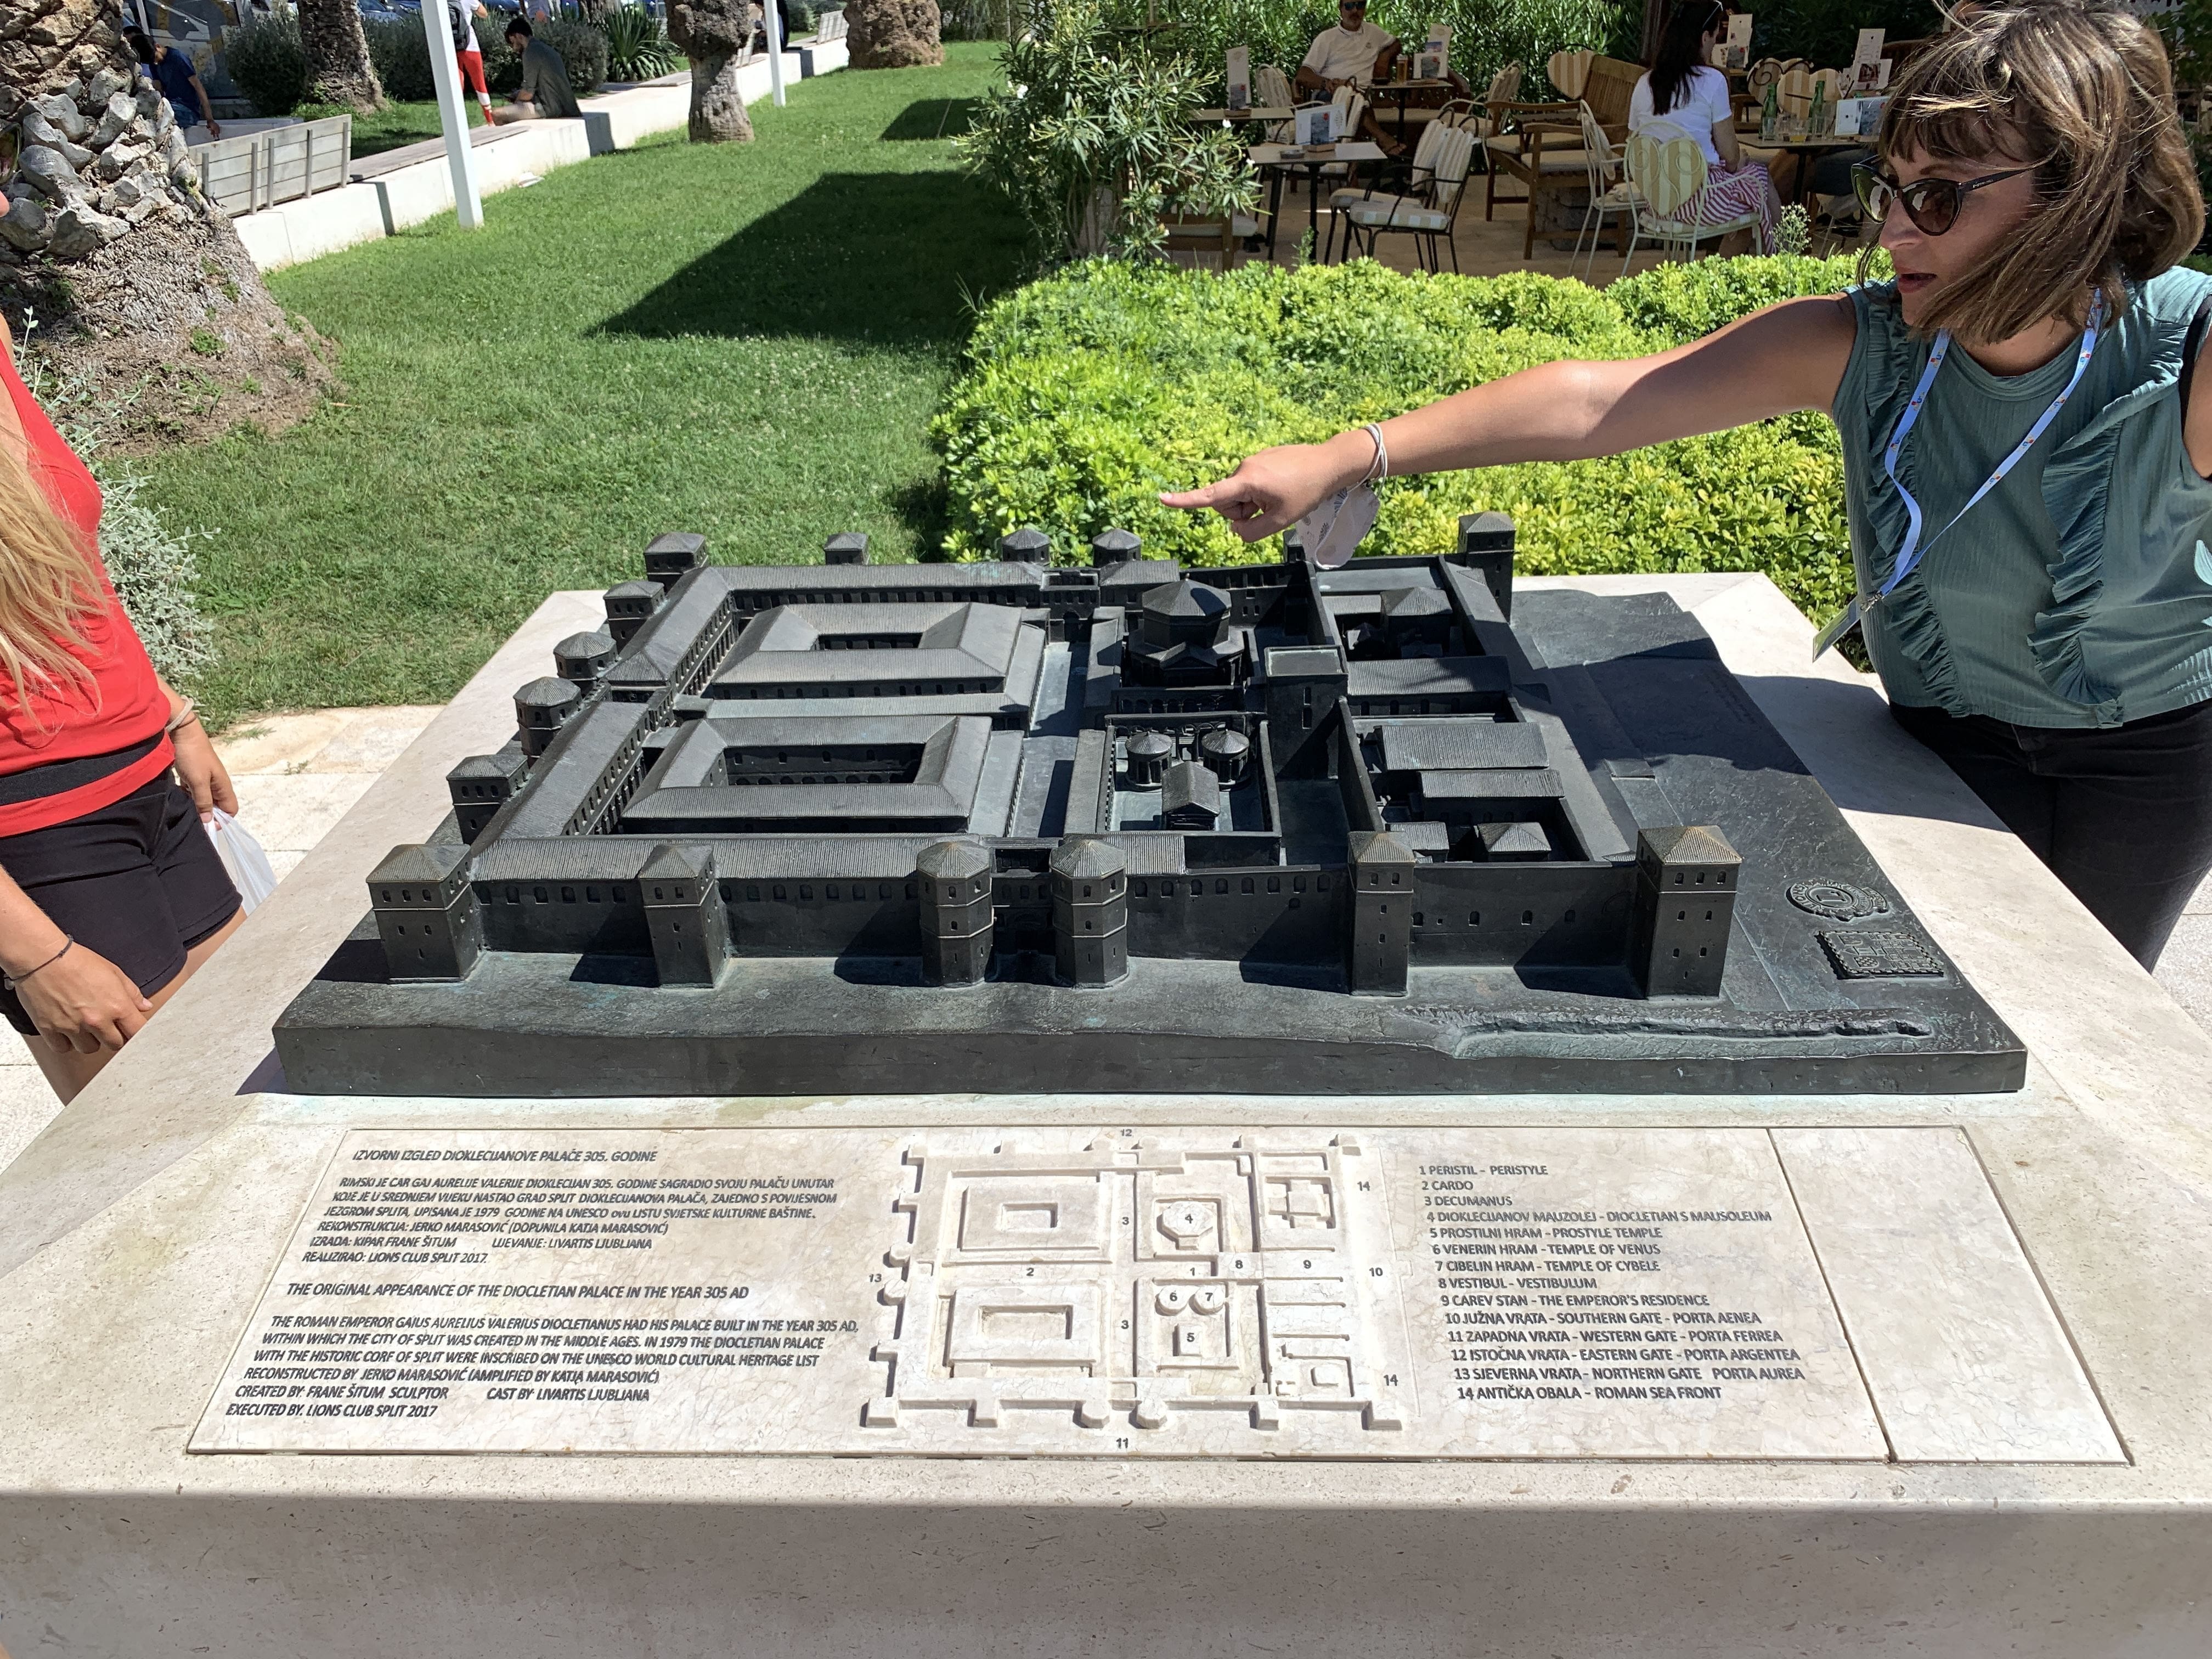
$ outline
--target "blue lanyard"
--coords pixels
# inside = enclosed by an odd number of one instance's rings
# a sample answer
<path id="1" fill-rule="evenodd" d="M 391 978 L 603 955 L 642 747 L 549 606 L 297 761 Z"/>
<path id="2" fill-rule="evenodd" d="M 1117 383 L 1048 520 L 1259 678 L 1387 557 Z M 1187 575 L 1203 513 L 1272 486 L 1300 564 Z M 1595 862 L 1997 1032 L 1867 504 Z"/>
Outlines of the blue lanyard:
<path id="1" fill-rule="evenodd" d="M 2003 480 L 2057 417 L 2084 376 L 2100 337 L 2105 313 L 2105 298 L 2100 289 L 2094 295 L 2075 366 L 2068 382 L 2016 446 L 1952 518 L 1923 543 L 1923 515 L 1918 502 L 1897 477 L 1896 466 L 1906 439 L 1917 421 L 1952 343 L 1949 331 L 1938 332 L 1924 369 L 1888 441 L 1884 456 L 1884 471 L 1909 514 L 1907 533 L 1895 556 L 1891 573 L 1871 600 L 1855 599 L 1815 638 L 1815 659 L 1860 623 L 1865 613 L 1887 597 L 1916 569 L 1932 546 Z"/>

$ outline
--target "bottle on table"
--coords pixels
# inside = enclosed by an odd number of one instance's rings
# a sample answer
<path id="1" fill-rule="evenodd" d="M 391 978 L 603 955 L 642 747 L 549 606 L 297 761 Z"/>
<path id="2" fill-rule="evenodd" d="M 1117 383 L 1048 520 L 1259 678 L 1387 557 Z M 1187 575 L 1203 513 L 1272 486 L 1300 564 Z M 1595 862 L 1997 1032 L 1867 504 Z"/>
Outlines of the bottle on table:
<path id="1" fill-rule="evenodd" d="M 1760 135 L 1762 141 L 1773 141 L 1779 129 L 1780 118 L 1778 87 L 1771 83 L 1766 89 L 1761 113 Z"/>
<path id="2" fill-rule="evenodd" d="M 1813 86 L 1811 103 L 1807 125 L 1807 137 L 1816 138 L 1823 135 L 1829 115 L 1825 99 L 1826 82 L 1816 81 Z"/>

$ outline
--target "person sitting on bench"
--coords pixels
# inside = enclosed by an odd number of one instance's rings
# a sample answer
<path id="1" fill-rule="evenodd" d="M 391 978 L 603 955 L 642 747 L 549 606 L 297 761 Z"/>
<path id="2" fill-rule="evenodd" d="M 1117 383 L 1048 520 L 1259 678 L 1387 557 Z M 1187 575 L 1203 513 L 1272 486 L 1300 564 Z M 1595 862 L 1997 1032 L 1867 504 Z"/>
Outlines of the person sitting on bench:
<path id="1" fill-rule="evenodd" d="M 575 98 L 562 58 L 547 43 L 535 39 L 528 21 L 519 14 L 507 22 L 505 31 L 506 44 L 521 58 L 522 79 L 513 103 L 493 112 L 493 118 L 501 124 L 541 118 L 580 118 L 582 112 Z"/>

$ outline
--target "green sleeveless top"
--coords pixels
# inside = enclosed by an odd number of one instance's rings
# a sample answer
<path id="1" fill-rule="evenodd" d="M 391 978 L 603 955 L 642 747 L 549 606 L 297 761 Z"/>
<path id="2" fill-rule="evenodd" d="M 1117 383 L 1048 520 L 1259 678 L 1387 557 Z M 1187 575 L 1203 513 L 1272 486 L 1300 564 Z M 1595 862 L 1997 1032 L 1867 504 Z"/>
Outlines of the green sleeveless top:
<path id="1" fill-rule="evenodd" d="M 2129 304 L 2104 333 L 2081 384 L 2051 428 L 2001 484 L 1930 547 L 1919 566 L 1868 618 L 1866 647 L 1893 702 L 2040 727 L 2111 726 L 2212 698 L 2212 484 L 2194 471 L 2183 441 L 2182 373 L 2212 319 L 2212 277 L 2178 268 L 2129 291 Z M 1932 348 L 1905 328 L 1890 283 L 1851 290 L 1857 334 L 1832 412 L 1842 438 L 1847 511 L 1859 592 L 1878 592 L 1908 529 L 1905 506 L 1883 471 L 1883 453 Z M 1898 461 L 1898 476 L 1922 507 L 1928 537 L 1947 525 L 2068 382 L 2078 354 L 2070 347 L 2025 376 L 1995 376 L 1954 345 Z"/>

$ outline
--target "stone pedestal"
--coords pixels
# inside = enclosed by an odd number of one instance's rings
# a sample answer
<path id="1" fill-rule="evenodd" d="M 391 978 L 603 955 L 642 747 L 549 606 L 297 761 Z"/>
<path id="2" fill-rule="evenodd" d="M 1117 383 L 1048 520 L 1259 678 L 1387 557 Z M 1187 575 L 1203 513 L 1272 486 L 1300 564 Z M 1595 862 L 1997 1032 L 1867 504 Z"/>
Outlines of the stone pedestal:
<path id="1" fill-rule="evenodd" d="M 597 625 L 596 596 L 556 595 L 201 974 L 0 1178 L 0 1647 L 120 1656 L 899 1652 L 1690 1656 L 2201 1654 L 2212 1639 L 2202 1587 L 2212 1568 L 2212 1321 L 2200 1265 L 2212 1249 L 2212 1043 L 1841 665 L 1807 665 L 1809 627 L 1762 578 L 1593 579 L 1586 589 L 1674 593 L 1834 799 L 1934 936 L 2032 1052 L 2027 1088 L 1996 1096 L 1453 1096 L 1130 1095 L 1104 1067 L 1052 1093 L 777 1098 L 326 1100 L 285 1093 L 266 1032 L 294 988 L 351 941 L 364 876 L 392 844 L 431 842 L 448 770 L 513 734 L 509 691 L 560 638 Z M 1623 1004 L 1644 1019 L 1693 1017 L 1695 1003 Z"/>

